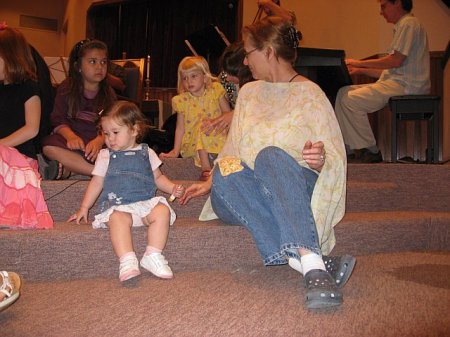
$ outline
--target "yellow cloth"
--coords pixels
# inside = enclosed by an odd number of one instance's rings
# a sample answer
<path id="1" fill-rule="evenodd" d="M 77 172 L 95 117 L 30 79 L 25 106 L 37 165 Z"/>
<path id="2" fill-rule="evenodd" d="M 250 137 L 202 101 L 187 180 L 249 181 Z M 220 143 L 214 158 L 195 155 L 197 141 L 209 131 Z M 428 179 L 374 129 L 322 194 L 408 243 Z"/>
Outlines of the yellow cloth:
<path id="1" fill-rule="evenodd" d="M 227 176 L 233 173 L 235 173 L 243 170 L 245 168 L 241 165 L 241 161 L 239 158 L 235 157 L 222 157 L 217 163 L 219 167 L 222 176 Z"/>
<path id="2" fill-rule="evenodd" d="M 332 107 L 322 90 L 314 82 L 273 83 L 262 81 L 256 81 L 247 84 L 240 90 L 231 126 L 227 140 L 218 158 L 229 157 L 238 157 L 253 169 L 256 156 L 264 148 L 268 146 L 276 146 L 284 150 L 297 160 L 300 165 L 308 167 L 302 156 L 302 151 L 305 143 L 309 140 L 313 142 L 321 141 L 325 144 L 326 160 L 317 180 L 311 202 L 311 207 L 316 223 L 320 243 L 323 254 L 329 254 L 335 244 L 335 239 L 333 227 L 341 220 L 345 212 L 346 180 L 346 160 L 345 149 L 340 129 Z M 200 220 L 216 219 L 209 198 L 202 212 Z"/>
<path id="3" fill-rule="evenodd" d="M 207 135 L 200 131 L 201 125 L 203 120 L 218 117 L 222 114 L 219 103 L 219 101 L 225 94 L 225 90 L 219 82 L 213 82 L 210 88 L 207 88 L 202 96 L 198 97 L 194 96 L 188 92 L 183 93 L 172 98 L 172 106 L 174 111 L 184 116 L 184 127 L 185 131 L 182 140 L 180 152 L 183 158 L 194 157 L 196 165 L 200 166 L 198 155 L 198 150 L 205 150 L 209 153 L 216 154 L 220 152 L 224 144 L 226 138 L 226 134 L 217 135 L 213 134 Z"/>

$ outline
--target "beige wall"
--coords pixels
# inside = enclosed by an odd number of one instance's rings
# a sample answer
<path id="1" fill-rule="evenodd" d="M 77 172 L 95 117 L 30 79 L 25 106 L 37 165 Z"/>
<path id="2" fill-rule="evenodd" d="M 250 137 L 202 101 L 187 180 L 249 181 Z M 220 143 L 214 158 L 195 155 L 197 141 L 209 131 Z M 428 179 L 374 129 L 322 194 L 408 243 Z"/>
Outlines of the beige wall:
<path id="1" fill-rule="evenodd" d="M 66 0 L 47 0 L 43 1 L 37 0 L 33 1 L 29 0 L 0 0 L 0 22 L 6 21 L 9 26 L 19 29 L 25 36 L 30 43 L 43 55 L 59 55 L 63 52 L 60 37 L 61 37 L 60 32 L 62 25 L 62 21 L 61 19 L 64 14 L 66 4 Z M 27 15 L 58 20 L 58 32 L 54 32 L 46 30 L 23 28 L 19 26 L 20 15 Z"/>
<path id="2" fill-rule="evenodd" d="M 90 5 L 96 1 L 88 0 L 67 0 L 67 8 L 64 16 L 64 20 L 67 24 L 67 33 L 64 38 L 64 44 L 63 48 L 65 57 L 69 54 L 74 44 L 83 39 L 86 38 L 86 15 Z"/>
<path id="3" fill-rule="evenodd" d="M 392 35 L 392 25 L 386 23 L 383 17 L 379 15 L 379 0 L 281 0 L 283 7 L 295 11 L 297 16 L 298 28 L 302 31 L 303 37 L 302 46 L 309 47 L 339 49 L 344 49 L 348 57 L 359 58 L 385 52 L 390 42 Z M 413 12 L 423 23 L 428 33 L 430 47 L 432 51 L 444 50 L 450 38 L 450 11 L 441 0 L 414 0 L 414 7 Z M 244 24 L 251 23 L 256 13 L 257 9 L 255 0 L 244 0 Z"/>
<path id="4" fill-rule="evenodd" d="M 87 10 L 93 1 L 91 0 L 0 0 L 0 22 L 6 21 L 9 26 L 19 29 L 25 36 L 30 43 L 44 56 L 68 56 L 73 45 L 80 40 L 85 38 L 86 30 L 86 14 Z M 58 32 L 53 32 L 45 30 L 23 28 L 19 26 L 19 18 L 21 14 L 54 19 L 58 19 Z"/>
<path id="5" fill-rule="evenodd" d="M 379 15 L 379 5 L 377 0 L 282 0 L 282 6 L 297 12 L 298 26 L 304 35 L 303 46 L 321 48 L 344 49 L 349 57 L 360 58 L 384 52 L 389 44 L 392 34 L 392 25 L 385 22 L 384 18 Z M 6 20 L 10 26 L 19 28 L 19 14 L 25 14 L 58 19 L 60 27 L 67 24 L 67 35 L 62 31 L 56 33 L 38 30 L 20 28 L 27 38 L 43 55 L 54 56 L 67 56 L 72 46 L 78 41 L 85 38 L 86 20 L 86 11 L 94 0 L 0 0 L 0 21 Z M 450 11 L 441 0 L 414 0 L 414 13 L 421 20 L 428 32 L 431 51 L 444 50 L 450 38 Z M 256 0 L 244 0 L 244 24 L 250 24 L 257 11 Z"/>

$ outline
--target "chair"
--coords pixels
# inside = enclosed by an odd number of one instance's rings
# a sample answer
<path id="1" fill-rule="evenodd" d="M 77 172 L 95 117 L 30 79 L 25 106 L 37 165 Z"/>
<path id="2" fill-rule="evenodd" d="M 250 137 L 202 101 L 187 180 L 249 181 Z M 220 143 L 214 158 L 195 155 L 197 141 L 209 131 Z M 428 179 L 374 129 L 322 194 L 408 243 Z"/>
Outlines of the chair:
<path id="1" fill-rule="evenodd" d="M 67 78 L 69 69 L 68 57 L 61 57 L 63 56 L 58 57 L 44 56 L 44 59 L 47 65 L 50 72 L 51 82 L 54 87 L 57 87 L 61 82 Z"/>
<path id="2" fill-rule="evenodd" d="M 143 57 L 138 59 L 128 59 L 110 60 L 114 63 L 125 68 L 126 76 L 126 87 L 123 93 L 126 97 L 133 101 L 140 106 L 142 101 L 142 93 L 144 73 L 145 60 Z"/>
<path id="3" fill-rule="evenodd" d="M 427 144 L 426 163 L 438 163 L 439 159 L 439 109 L 440 97 L 432 95 L 404 95 L 402 96 L 394 96 L 389 99 L 389 106 L 392 113 L 391 118 L 392 123 L 391 128 L 391 160 L 393 163 L 397 162 L 397 120 L 428 120 L 427 139 Z"/>

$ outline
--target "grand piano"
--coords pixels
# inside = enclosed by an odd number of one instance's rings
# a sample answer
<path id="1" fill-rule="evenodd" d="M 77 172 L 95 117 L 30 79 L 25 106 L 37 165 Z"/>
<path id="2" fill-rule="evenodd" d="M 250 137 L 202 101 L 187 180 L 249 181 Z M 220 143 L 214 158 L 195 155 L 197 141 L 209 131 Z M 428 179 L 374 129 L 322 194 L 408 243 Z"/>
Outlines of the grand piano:
<path id="1" fill-rule="evenodd" d="M 338 90 L 343 86 L 352 84 L 352 80 L 349 74 L 345 61 L 345 52 L 342 50 L 326 49 L 299 47 L 297 50 L 297 58 L 294 64 L 296 71 L 319 85 L 325 93 L 333 106 Z"/>

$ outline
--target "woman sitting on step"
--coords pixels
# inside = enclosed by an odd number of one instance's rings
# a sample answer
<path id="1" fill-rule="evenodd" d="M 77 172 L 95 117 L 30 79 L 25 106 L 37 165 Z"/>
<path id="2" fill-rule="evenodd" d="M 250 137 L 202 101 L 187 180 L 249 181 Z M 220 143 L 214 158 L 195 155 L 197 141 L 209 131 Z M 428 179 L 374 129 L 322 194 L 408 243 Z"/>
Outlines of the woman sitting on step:
<path id="1" fill-rule="evenodd" d="M 185 205 L 191 198 L 211 193 L 199 219 L 206 220 L 218 217 L 227 223 L 244 225 L 251 232 L 265 265 L 279 265 L 288 263 L 293 268 L 303 274 L 306 288 L 306 307 L 312 309 L 339 306 L 343 300 L 340 288 L 345 284 L 352 271 L 355 261 L 351 256 L 335 259 L 321 256 L 330 253 L 335 244 L 334 226 L 341 220 L 345 212 L 346 164 L 345 149 L 340 130 L 331 105 L 324 93 L 317 85 L 296 73 L 292 65 L 297 55 L 298 37 L 297 30 L 289 23 L 278 17 L 270 16 L 244 28 L 243 35 L 245 54 L 244 64 L 248 65 L 256 81 L 248 83 L 240 90 L 228 138 L 218 158 L 210 179 L 205 182 L 190 186 L 181 200 Z"/>

